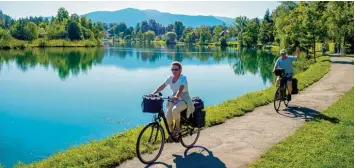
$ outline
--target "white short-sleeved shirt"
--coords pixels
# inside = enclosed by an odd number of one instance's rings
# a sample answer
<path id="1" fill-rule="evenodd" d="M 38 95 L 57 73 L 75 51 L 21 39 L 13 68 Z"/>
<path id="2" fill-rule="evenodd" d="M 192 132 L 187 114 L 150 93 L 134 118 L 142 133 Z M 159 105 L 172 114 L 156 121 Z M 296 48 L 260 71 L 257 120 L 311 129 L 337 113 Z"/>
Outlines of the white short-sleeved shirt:
<path id="1" fill-rule="evenodd" d="M 180 74 L 180 76 L 178 80 L 174 83 L 173 82 L 173 76 L 169 76 L 165 81 L 165 84 L 170 86 L 171 89 L 173 93 L 173 95 L 175 95 L 179 89 L 180 86 L 183 85 L 184 85 L 184 88 L 182 92 L 188 92 L 188 85 L 187 81 L 186 76 L 185 76 L 182 74 Z"/>

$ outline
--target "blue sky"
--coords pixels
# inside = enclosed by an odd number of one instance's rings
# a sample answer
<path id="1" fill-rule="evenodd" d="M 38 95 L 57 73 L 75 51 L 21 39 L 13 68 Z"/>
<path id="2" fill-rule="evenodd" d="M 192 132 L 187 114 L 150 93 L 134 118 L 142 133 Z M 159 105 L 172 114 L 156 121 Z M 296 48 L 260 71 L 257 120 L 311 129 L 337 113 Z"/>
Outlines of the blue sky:
<path id="1" fill-rule="evenodd" d="M 14 18 L 33 16 L 50 16 L 55 15 L 59 7 L 65 7 L 70 13 L 85 14 L 94 11 L 113 11 L 126 8 L 149 9 L 154 9 L 163 12 L 167 12 L 175 14 L 200 15 L 210 15 L 217 16 L 234 17 L 242 15 L 249 17 L 263 17 L 268 7 L 272 12 L 278 6 L 278 2 L 274 1 L 224 1 L 217 2 L 209 1 L 204 2 L 200 1 L 189 2 L 187 1 L 175 1 L 165 2 L 161 1 L 151 2 L 145 1 L 141 2 L 135 1 L 96 1 L 82 1 L 72 2 L 68 1 L 56 2 L 43 1 L 29 2 L 8 2 L 0 1 L 0 10 Z"/>

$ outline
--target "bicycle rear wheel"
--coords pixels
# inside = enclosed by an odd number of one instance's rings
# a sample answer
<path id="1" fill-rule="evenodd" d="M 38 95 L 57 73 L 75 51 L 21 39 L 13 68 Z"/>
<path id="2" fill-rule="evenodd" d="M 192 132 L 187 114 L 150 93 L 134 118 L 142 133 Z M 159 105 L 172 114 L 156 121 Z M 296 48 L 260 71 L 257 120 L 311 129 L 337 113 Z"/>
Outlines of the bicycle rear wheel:
<path id="1" fill-rule="evenodd" d="M 164 131 L 162 127 L 157 123 L 151 123 L 146 126 L 143 129 L 139 134 L 136 146 L 136 150 L 137 156 L 142 163 L 149 164 L 155 162 L 159 157 L 164 147 L 165 137 Z"/>
<path id="2" fill-rule="evenodd" d="M 186 124 L 182 125 L 182 127 L 180 133 L 180 141 L 183 146 L 187 148 L 193 147 L 193 146 L 197 141 L 199 137 L 200 133 L 200 124 L 202 124 L 198 121 L 200 121 L 199 117 L 201 116 L 196 116 L 198 117 L 196 125 L 192 125 L 190 122 L 186 122 Z"/>
<path id="3" fill-rule="evenodd" d="M 274 107 L 277 112 L 278 112 L 281 104 L 282 98 L 281 88 L 279 87 L 278 86 L 276 93 L 275 91 L 274 102 Z"/>

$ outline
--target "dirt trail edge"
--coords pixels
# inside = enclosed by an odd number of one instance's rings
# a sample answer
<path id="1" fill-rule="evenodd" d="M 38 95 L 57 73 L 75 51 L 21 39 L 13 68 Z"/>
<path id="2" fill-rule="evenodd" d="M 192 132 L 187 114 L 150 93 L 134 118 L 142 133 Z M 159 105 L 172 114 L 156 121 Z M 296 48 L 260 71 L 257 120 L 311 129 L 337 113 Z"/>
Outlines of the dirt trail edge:
<path id="1" fill-rule="evenodd" d="M 154 165 L 144 165 L 136 158 L 126 161 L 119 166 L 120 168 L 163 167 L 189 168 L 200 167 L 211 167 L 215 168 L 226 167 L 245 167 L 251 162 L 257 159 L 272 146 L 291 134 L 307 120 L 329 106 L 339 98 L 343 94 L 354 86 L 354 68 L 352 58 L 340 57 L 331 57 L 332 64 L 330 72 L 321 79 L 298 94 L 293 96 L 288 109 L 281 105 L 279 113 L 276 113 L 272 104 L 256 108 L 253 112 L 246 114 L 245 116 L 229 119 L 223 124 L 208 128 L 202 131 L 199 139 L 195 147 L 188 150 L 178 143 L 166 144 L 160 157 Z"/>

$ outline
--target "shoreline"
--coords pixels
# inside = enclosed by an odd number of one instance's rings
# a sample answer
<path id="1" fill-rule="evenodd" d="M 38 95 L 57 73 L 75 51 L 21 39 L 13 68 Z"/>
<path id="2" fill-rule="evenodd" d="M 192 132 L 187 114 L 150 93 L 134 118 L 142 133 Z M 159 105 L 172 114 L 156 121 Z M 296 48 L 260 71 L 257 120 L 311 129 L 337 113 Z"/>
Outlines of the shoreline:
<path id="1" fill-rule="evenodd" d="M 6 44 L 0 44 L 0 50 L 13 50 L 31 48 L 42 48 L 61 47 L 103 47 L 104 45 L 103 41 L 95 40 L 86 40 L 72 41 L 63 39 L 55 40 L 50 40 L 38 39 L 31 42 L 27 41 L 20 40 L 14 39 L 9 40 Z"/>

